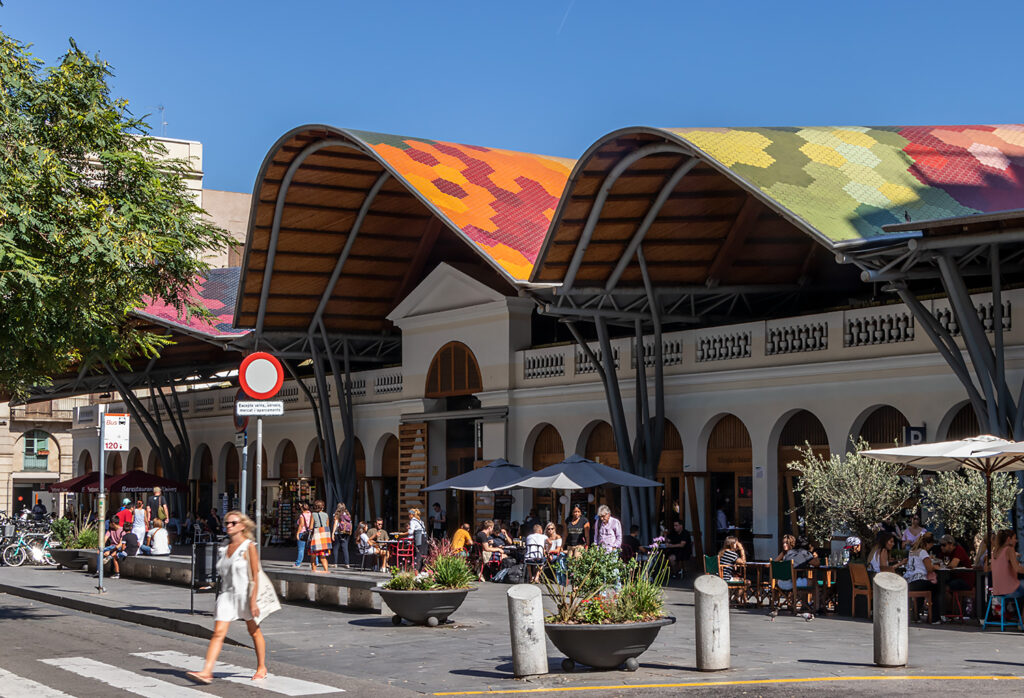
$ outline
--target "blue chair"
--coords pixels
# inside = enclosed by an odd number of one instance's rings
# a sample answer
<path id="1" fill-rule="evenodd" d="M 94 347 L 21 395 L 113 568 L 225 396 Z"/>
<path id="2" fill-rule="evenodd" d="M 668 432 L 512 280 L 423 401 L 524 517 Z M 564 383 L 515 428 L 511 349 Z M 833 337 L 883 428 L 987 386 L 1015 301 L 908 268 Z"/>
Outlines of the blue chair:
<path id="1" fill-rule="evenodd" d="M 985 628 L 990 624 L 999 626 L 1002 633 L 1008 623 L 1005 619 L 1007 603 L 1012 600 L 1015 606 L 1017 617 L 1016 624 L 1019 630 L 1024 631 L 1024 624 L 1022 626 L 1020 606 L 1017 598 L 1008 598 L 1002 595 L 990 595 L 984 618 L 981 623 L 982 627 Z M 1000 606 L 1000 616 L 998 622 L 989 620 L 990 613 L 992 608 L 993 600 L 999 600 Z"/>

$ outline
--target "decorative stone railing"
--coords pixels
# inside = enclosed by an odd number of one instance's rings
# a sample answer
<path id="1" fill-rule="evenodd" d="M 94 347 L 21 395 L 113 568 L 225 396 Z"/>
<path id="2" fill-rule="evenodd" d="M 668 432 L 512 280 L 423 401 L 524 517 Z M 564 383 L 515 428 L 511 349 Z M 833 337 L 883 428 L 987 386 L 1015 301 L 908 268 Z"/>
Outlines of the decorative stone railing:
<path id="1" fill-rule="evenodd" d="M 533 351 L 524 355 L 523 366 L 523 377 L 527 380 L 565 376 L 565 354 L 564 347 L 554 349 L 539 351 Z"/>
<path id="2" fill-rule="evenodd" d="M 682 363 L 683 351 L 683 342 L 681 338 L 663 338 L 662 343 L 662 366 L 674 366 Z M 650 368 L 655 366 L 655 342 L 651 341 L 645 341 L 643 345 L 644 359 L 644 366 Z M 632 354 L 631 365 L 634 370 L 637 366 L 636 341 L 631 342 Z"/>
<path id="3" fill-rule="evenodd" d="M 196 397 L 194 405 L 194 409 L 196 413 L 205 412 L 210 412 L 214 410 L 215 406 L 215 399 L 211 396 L 204 396 L 202 397 Z"/>
<path id="4" fill-rule="evenodd" d="M 726 360 L 751 357 L 752 333 L 747 331 L 700 336 L 696 345 L 696 362 L 704 362 Z"/>
<path id="5" fill-rule="evenodd" d="M 961 329 L 948 303 L 944 303 L 941 307 L 934 308 L 932 312 L 941 327 L 954 337 L 960 336 Z M 986 332 L 993 333 L 995 326 L 995 304 L 991 301 L 975 305 L 979 318 Z M 1002 324 L 1005 333 L 1012 329 L 1012 307 L 1010 301 L 1004 301 L 1002 312 Z"/>
<path id="6" fill-rule="evenodd" d="M 828 346 L 828 324 L 824 321 L 814 321 L 802 323 L 770 326 L 766 329 L 765 354 L 769 356 L 827 350 Z"/>
<path id="7" fill-rule="evenodd" d="M 379 375 L 375 378 L 374 387 L 375 394 L 391 394 L 403 392 L 403 377 L 402 373 L 388 373 Z"/>
<path id="8" fill-rule="evenodd" d="M 854 347 L 914 341 L 915 335 L 914 318 L 908 311 L 888 311 L 870 315 L 847 318 L 844 324 L 844 347 Z"/>
<path id="9" fill-rule="evenodd" d="M 353 397 L 360 397 L 366 395 L 366 379 L 353 377 L 349 383 L 349 389 Z"/>
<path id="10" fill-rule="evenodd" d="M 578 375 L 594 373 L 598 370 L 591 360 L 589 355 L 581 349 L 575 350 L 575 363 L 574 372 Z M 618 346 L 612 346 L 612 355 L 616 371 L 620 368 L 620 354 Z M 603 352 L 599 349 L 595 349 L 594 353 L 598 361 L 601 361 L 603 367 Z"/>

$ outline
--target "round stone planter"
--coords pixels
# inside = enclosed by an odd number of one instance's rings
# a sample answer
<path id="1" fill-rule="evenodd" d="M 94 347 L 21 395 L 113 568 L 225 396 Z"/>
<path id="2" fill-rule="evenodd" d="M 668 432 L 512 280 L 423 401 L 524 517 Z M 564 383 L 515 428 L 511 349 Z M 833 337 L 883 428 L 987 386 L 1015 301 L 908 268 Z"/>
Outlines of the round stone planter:
<path id="1" fill-rule="evenodd" d="M 435 626 L 443 622 L 460 607 L 469 592 L 475 591 L 475 588 L 460 589 L 444 589 L 425 591 L 402 591 L 386 589 L 378 586 L 371 590 L 379 594 L 384 602 L 394 613 L 393 621 L 397 626 L 403 619 L 412 623 Z"/>
<path id="2" fill-rule="evenodd" d="M 88 560 L 91 555 L 94 562 L 98 553 L 94 550 L 51 548 L 49 552 L 51 556 L 61 568 L 80 569 L 88 564 Z"/>
<path id="3" fill-rule="evenodd" d="M 614 669 L 624 665 L 627 670 L 634 671 L 639 667 L 636 658 L 648 649 L 656 638 L 661 628 L 675 622 L 675 617 L 667 617 L 655 621 L 635 623 L 613 624 L 559 624 L 545 623 L 545 629 L 548 637 L 559 651 L 568 656 L 562 663 L 563 670 L 572 671 L 577 662 L 597 669 Z"/>

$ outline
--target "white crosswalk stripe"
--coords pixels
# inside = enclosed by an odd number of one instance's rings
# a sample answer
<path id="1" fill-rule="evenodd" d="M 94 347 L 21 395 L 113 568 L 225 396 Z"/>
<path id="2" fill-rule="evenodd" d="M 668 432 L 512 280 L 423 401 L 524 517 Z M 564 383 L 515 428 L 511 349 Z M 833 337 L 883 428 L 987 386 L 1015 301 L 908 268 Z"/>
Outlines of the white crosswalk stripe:
<path id="1" fill-rule="evenodd" d="M 294 678 L 270 674 L 264 679 L 255 681 L 251 679 L 253 669 L 218 662 L 213 675 L 218 679 L 252 686 L 289 696 L 298 696 L 319 695 L 339 692 L 343 692 L 343 689 Z M 157 651 L 153 652 L 135 653 L 133 655 L 172 666 L 187 671 L 197 671 L 203 668 L 204 661 L 203 657 L 192 656 L 176 651 Z"/>
<path id="2" fill-rule="evenodd" d="M 67 694 L 26 678 L 22 677 L 0 668 L 0 698 L 23 698 L 28 695 L 34 698 L 72 698 Z"/>
<path id="3" fill-rule="evenodd" d="M 116 689 L 154 698 L 209 698 L 209 694 L 140 674 L 115 666 L 84 657 L 66 657 L 39 660 L 47 664 L 82 676 L 100 681 Z"/>

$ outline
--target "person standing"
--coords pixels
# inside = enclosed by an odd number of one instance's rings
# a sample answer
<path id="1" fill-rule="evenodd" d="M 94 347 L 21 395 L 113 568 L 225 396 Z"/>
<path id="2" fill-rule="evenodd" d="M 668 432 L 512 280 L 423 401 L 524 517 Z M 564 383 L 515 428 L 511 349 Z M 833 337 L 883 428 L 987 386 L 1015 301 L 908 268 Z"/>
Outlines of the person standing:
<path id="1" fill-rule="evenodd" d="M 920 515 L 915 513 L 912 517 L 910 526 L 903 532 L 902 541 L 905 548 L 912 548 L 925 531 L 927 530 L 920 525 Z"/>
<path id="2" fill-rule="evenodd" d="M 122 501 L 122 506 L 115 516 L 122 528 L 126 530 L 132 527 L 133 516 L 133 510 L 131 507 L 131 500 L 125 497 Z"/>
<path id="3" fill-rule="evenodd" d="M 416 508 L 411 508 L 409 512 L 408 534 L 412 542 L 414 550 L 414 563 L 418 571 L 421 569 L 422 561 L 425 554 L 426 538 L 426 529 L 420 517 L 420 510 Z"/>
<path id="4" fill-rule="evenodd" d="M 296 526 L 297 556 L 294 565 L 296 568 L 301 566 L 305 556 L 306 545 L 311 531 L 312 517 L 307 503 L 304 502 L 300 504 L 300 514 Z"/>
<path id="5" fill-rule="evenodd" d="M 621 549 L 622 541 L 622 533 L 621 522 L 616 518 L 611 516 L 609 506 L 603 505 L 599 507 L 597 515 L 598 519 L 598 528 L 595 534 L 595 544 L 599 545 L 606 551 L 616 551 Z"/>
<path id="6" fill-rule="evenodd" d="M 135 502 L 135 508 L 132 513 L 132 531 L 141 542 L 145 541 L 145 536 L 147 528 L 146 521 L 146 513 L 141 500 Z"/>
<path id="7" fill-rule="evenodd" d="M 349 543 L 353 529 L 351 516 L 344 503 L 339 503 L 334 514 L 332 536 L 334 543 L 334 561 L 335 567 L 338 567 L 339 551 L 343 560 L 344 568 L 350 568 L 349 551 Z"/>
<path id="8" fill-rule="evenodd" d="M 315 573 L 319 572 L 317 567 L 318 562 L 322 563 L 324 573 L 329 573 L 328 563 L 327 561 L 331 551 L 331 537 L 330 530 L 331 526 L 328 516 L 324 511 L 325 506 L 323 500 L 315 500 L 313 505 L 312 522 L 308 535 L 311 566 L 311 571 Z"/>
<path id="9" fill-rule="evenodd" d="M 580 506 L 576 505 L 572 509 L 570 518 L 567 521 L 566 526 L 567 534 L 565 542 L 565 547 L 570 557 L 576 557 L 582 554 L 583 549 L 589 545 L 590 537 L 590 524 L 583 515 Z"/>
<path id="10" fill-rule="evenodd" d="M 222 523 L 216 508 L 212 507 L 209 515 L 207 518 L 207 523 L 210 533 L 215 541 L 222 531 Z"/>
<path id="11" fill-rule="evenodd" d="M 160 487 L 154 487 L 152 495 L 147 499 L 146 510 L 146 520 L 147 526 L 155 518 L 167 522 L 170 518 L 166 497 L 162 495 Z"/>
<path id="12" fill-rule="evenodd" d="M 433 513 L 430 517 L 431 533 L 432 538 L 439 541 L 446 536 L 446 516 L 439 503 L 435 502 L 433 505 Z"/>
<path id="13" fill-rule="evenodd" d="M 253 642 L 257 661 L 257 667 L 251 679 L 262 679 L 267 677 L 266 656 L 266 643 L 259 624 L 262 620 L 257 602 L 258 584 L 249 582 L 259 579 L 260 565 L 258 553 L 254 544 L 255 523 L 241 511 L 233 510 L 226 515 L 224 524 L 226 528 L 229 541 L 227 547 L 221 548 L 217 568 L 221 580 L 221 593 L 217 596 L 214 630 L 207 649 L 204 666 L 199 672 L 187 672 L 187 677 L 200 684 L 209 685 L 213 680 L 213 670 L 231 622 L 237 620 L 244 620 Z"/>

